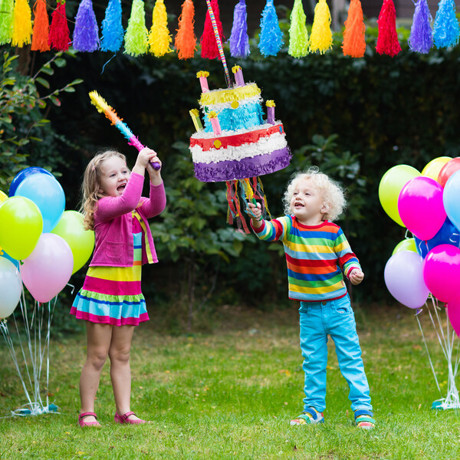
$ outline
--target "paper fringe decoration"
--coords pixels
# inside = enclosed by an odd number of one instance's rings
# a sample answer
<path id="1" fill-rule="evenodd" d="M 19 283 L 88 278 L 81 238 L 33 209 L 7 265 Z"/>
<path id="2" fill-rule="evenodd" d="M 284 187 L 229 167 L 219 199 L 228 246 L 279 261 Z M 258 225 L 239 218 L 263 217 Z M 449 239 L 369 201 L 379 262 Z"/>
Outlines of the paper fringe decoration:
<path id="1" fill-rule="evenodd" d="M 172 42 L 172 38 L 169 32 L 167 21 L 167 15 L 166 8 L 164 4 L 164 0 L 156 0 L 152 15 L 152 24 L 148 38 L 150 50 L 156 57 L 160 57 L 172 51 L 169 44 Z"/>
<path id="2" fill-rule="evenodd" d="M 99 48 L 98 27 L 91 0 L 82 0 L 79 6 L 75 20 L 75 26 L 73 36 L 73 46 L 76 51 L 93 52 Z"/>
<path id="3" fill-rule="evenodd" d="M 57 8 L 53 11 L 49 34 L 49 43 L 50 47 L 58 51 L 65 51 L 69 49 L 71 43 L 68 26 L 66 14 L 66 5 L 65 0 L 62 3 L 58 0 Z"/>
<path id="4" fill-rule="evenodd" d="M 11 45 L 21 47 L 31 43 L 32 30 L 31 11 L 30 7 L 27 0 L 16 0 L 13 13 L 13 31 L 11 41 Z"/>
<path id="5" fill-rule="evenodd" d="M 283 35 L 279 25 L 277 14 L 274 5 L 273 0 L 267 0 L 266 4 L 262 13 L 260 26 L 261 30 L 259 40 L 259 49 L 262 55 L 267 56 L 276 56 L 280 50 L 283 44 Z"/>
<path id="6" fill-rule="evenodd" d="M 148 47 L 148 32 L 145 23 L 145 17 L 144 2 L 141 0 L 133 0 L 132 7 L 127 29 L 124 37 L 125 41 L 125 53 L 134 56 L 141 55 L 147 53 Z"/>
<path id="7" fill-rule="evenodd" d="M 435 19 L 433 29 L 433 35 L 434 43 L 437 48 L 448 48 L 446 47 L 457 45 L 459 41 L 460 29 L 458 20 L 456 16 L 456 8 L 454 0 L 441 0 L 438 9 Z"/>
<path id="8" fill-rule="evenodd" d="M 359 58 L 364 56 L 366 48 L 365 33 L 365 27 L 361 2 L 360 0 L 351 0 L 346 21 L 345 22 L 345 28 L 343 34 L 343 42 L 342 46 L 343 50 L 343 54 L 355 58 Z"/>
<path id="9" fill-rule="evenodd" d="M 124 30 L 122 24 L 122 11 L 121 0 L 110 0 L 105 13 L 105 17 L 102 23 L 102 29 L 101 50 L 104 51 L 116 52 L 120 50 L 123 42 Z"/>
<path id="10" fill-rule="evenodd" d="M 194 18 L 195 12 L 194 5 L 192 0 L 185 0 L 182 6 L 181 16 L 179 17 L 177 33 L 175 39 L 175 45 L 179 59 L 188 59 L 194 57 L 196 46 L 196 37 L 194 31 Z"/>
<path id="11" fill-rule="evenodd" d="M 234 12 L 232 29 L 230 39 L 230 52 L 232 57 L 244 58 L 250 54 L 249 39 L 247 31 L 247 9 L 245 0 L 241 0 L 235 5 Z"/>
<path id="12" fill-rule="evenodd" d="M 431 16 L 427 2 L 427 0 L 418 0 L 416 4 L 413 19 L 409 41 L 409 46 L 411 50 L 424 54 L 427 54 L 433 45 L 433 41 L 431 25 Z"/>
<path id="13" fill-rule="evenodd" d="M 0 19 L 0 45 L 10 43 L 12 35 L 13 29 L 13 18 L 14 4 L 14 0 L 0 0 L 0 12 L 1 10 Z"/>
<path id="14" fill-rule="evenodd" d="M 39 51 L 44 52 L 49 50 L 50 48 L 48 41 L 49 37 L 49 20 L 47 12 L 46 0 L 38 0 L 35 4 L 34 11 L 34 20 L 32 41 L 31 48 L 32 51 Z"/>
<path id="15" fill-rule="evenodd" d="M 332 47 L 333 39 L 332 41 L 331 22 L 331 17 L 329 8 L 326 0 L 319 0 L 315 8 L 314 15 L 314 19 L 311 32 L 309 47 L 311 52 L 315 52 L 317 51 L 321 54 L 323 54 Z"/>
<path id="16" fill-rule="evenodd" d="M 393 0 L 384 0 L 378 19 L 378 35 L 376 47 L 377 54 L 385 54 L 393 57 L 397 55 L 401 50 L 396 31 L 396 12 Z"/>
<path id="17" fill-rule="evenodd" d="M 288 54 L 296 58 L 305 57 L 308 53 L 308 33 L 306 25 L 306 16 L 303 7 L 302 0 L 295 0 L 293 8 L 291 12 L 291 22 L 289 32 L 289 38 L 290 36 Z"/>
<path id="18" fill-rule="evenodd" d="M 219 51 L 210 16 L 209 10 L 206 15 L 203 33 L 200 40 L 201 46 L 201 57 L 211 59 L 215 59 L 219 57 Z M 222 22 L 221 24 L 218 2 L 217 0 L 211 0 L 211 6 L 214 13 L 215 20 L 217 25 L 218 33 L 220 37 L 222 44 L 225 40 L 223 33 Z"/>

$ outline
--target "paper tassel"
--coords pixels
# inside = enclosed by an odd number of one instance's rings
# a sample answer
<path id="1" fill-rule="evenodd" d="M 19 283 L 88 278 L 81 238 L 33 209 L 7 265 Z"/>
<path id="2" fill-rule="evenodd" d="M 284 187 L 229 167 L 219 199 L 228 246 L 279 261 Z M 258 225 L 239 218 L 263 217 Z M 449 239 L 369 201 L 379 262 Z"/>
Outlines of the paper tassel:
<path id="1" fill-rule="evenodd" d="M 289 32 L 290 40 L 288 54 L 296 58 L 299 58 L 308 55 L 308 32 L 306 26 L 306 16 L 303 7 L 302 0 L 295 0 L 290 19 L 291 21 Z"/>
<path id="2" fill-rule="evenodd" d="M 194 16 L 195 12 L 194 5 L 192 0 L 185 0 L 182 6 L 182 11 L 179 20 L 177 33 L 175 39 L 175 47 L 176 47 L 179 59 L 186 59 L 193 58 L 194 56 L 196 45 L 196 37 L 194 31 Z"/>
<path id="3" fill-rule="evenodd" d="M 13 13 L 13 30 L 11 44 L 14 46 L 22 47 L 23 46 L 31 43 L 32 30 L 31 11 L 27 0 L 16 0 Z"/>
<path id="4" fill-rule="evenodd" d="M 172 42 L 172 38 L 169 32 L 167 21 L 167 15 L 166 8 L 164 4 L 164 0 L 156 0 L 152 16 L 152 24 L 148 38 L 148 42 L 150 47 L 150 51 L 157 57 L 160 57 L 172 51 L 169 44 Z"/>
<path id="5" fill-rule="evenodd" d="M 206 15 L 203 33 L 200 40 L 201 46 L 201 57 L 210 59 L 214 59 L 219 57 L 219 51 L 210 16 L 208 11 Z M 211 0 L 211 6 L 214 13 L 215 18 L 219 35 L 222 43 L 225 41 L 222 25 L 220 18 L 219 6 L 217 0 Z"/>
<path id="6" fill-rule="evenodd" d="M 326 0 L 319 0 L 315 8 L 314 17 L 310 38 L 310 44 L 309 42 L 310 51 L 315 52 L 317 51 L 322 54 L 332 47 L 331 17 L 329 8 Z"/>
<path id="7" fill-rule="evenodd" d="M 46 0 L 38 0 L 35 4 L 34 11 L 34 20 L 32 41 L 31 50 L 34 51 L 47 51 L 50 49 L 48 41 L 49 35 L 49 21 L 46 4 Z"/>
<path id="8" fill-rule="evenodd" d="M 14 0 L 0 0 L 0 45 L 10 43 L 13 31 L 13 18 L 14 4 Z"/>
<path id="9" fill-rule="evenodd" d="M 66 7 L 65 0 L 62 3 L 58 0 L 57 8 L 53 11 L 49 34 L 49 43 L 50 47 L 58 51 L 65 51 L 69 49 L 71 43 L 68 26 L 66 15 Z"/>
<path id="10" fill-rule="evenodd" d="M 75 20 L 75 26 L 73 36 L 73 46 L 76 51 L 93 52 L 99 48 L 98 27 L 91 0 L 82 0 L 79 6 Z"/>
<path id="11" fill-rule="evenodd" d="M 431 25 L 431 20 L 432 20 L 427 2 L 427 0 L 418 0 L 416 4 L 413 19 L 409 41 L 409 46 L 411 50 L 424 54 L 427 54 L 433 45 L 433 41 Z"/>
<path id="12" fill-rule="evenodd" d="M 148 32 L 145 23 L 145 17 L 144 2 L 141 0 L 133 0 L 130 18 L 129 17 L 128 26 L 125 35 L 125 53 L 133 56 L 137 56 L 146 53 L 148 49 Z"/>
<path id="13" fill-rule="evenodd" d="M 115 52 L 119 51 L 123 42 L 124 30 L 122 24 L 122 11 L 121 0 L 110 0 L 105 13 L 105 17 L 102 23 L 102 29 L 101 50 L 106 51 Z"/>
<path id="14" fill-rule="evenodd" d="M 261 30 L 259 40 L 259 49 L 262 55 L 267 56 L 276 56 L 280 50 L 283 44 L 283 35 L 279 25 L 277 14 L 274 5 L 273 0 L 267 0 L 266 4 L 262 13 L 260 26 Z"/>
<path id="15" fill-rule="evenodd" d="M 343 50 L 343 54 L 356 58 L 359 58 L 364 56 L 366 48 L 365 35 L 365 27 L 361 2 L 360 0 L 351 0 L 346 21 L 345 22 L 345 27 L 343 35 L 343 42 L 342 46 Z"/>
<path id="16" fill-rule="evenodd" d="M 250 54 L 249 39 L 247 31 L 247 9 L 245 0 L 241 0 L 235 5 L 234 12 L 232 29 L 230 39 L 230 48 L 231 56 L 241 58 L 246 57 Z"/>
<path id="17" fill-rule="evenodd" d="M 392 57 L 396 56 L 401 50 L 396 31 L 396 12 L 393 0 L 384 0 L 378 19 L 378 35 L 376 47 L 377 53 L 388 55 Z"/>
<path id="18" fill-rule="evenodd" d="M 434 43 L 437 48 L 445 48 L 456 45 L 458 44 L 460 32 L 459 23 L 456 16 L 456 8 L 454 0 L 441 0 L 438 9 L 434 22 L 433 33 Z"/>

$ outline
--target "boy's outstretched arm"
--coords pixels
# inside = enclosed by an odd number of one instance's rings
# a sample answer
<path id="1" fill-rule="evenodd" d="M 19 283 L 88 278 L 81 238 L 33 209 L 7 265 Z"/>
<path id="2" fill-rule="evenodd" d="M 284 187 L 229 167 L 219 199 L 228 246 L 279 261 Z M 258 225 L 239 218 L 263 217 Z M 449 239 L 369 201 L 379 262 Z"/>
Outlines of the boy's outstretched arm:
<path id="1" fill-rule="evenodd" d="M 247 203 L 249 204 L 247 206 L 251 216 L 251 222 L 253 227 L 257 229 L 261 226 L 262 226 L 262 214 L 261 207 L 260 203 L 255 204 L 251 203 Z"/>

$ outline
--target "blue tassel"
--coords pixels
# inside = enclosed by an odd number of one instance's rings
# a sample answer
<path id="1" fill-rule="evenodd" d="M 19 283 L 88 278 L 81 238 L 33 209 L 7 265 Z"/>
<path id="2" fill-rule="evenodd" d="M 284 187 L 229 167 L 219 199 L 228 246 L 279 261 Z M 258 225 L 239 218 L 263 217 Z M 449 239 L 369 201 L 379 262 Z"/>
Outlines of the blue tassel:
<path id="1" fill-rule="evenodd" d="M 456 8 L 454 0 L 441 0 L 439 4 L 438 10 L 435 18 L 433 30 L 434 43 L 437 48 L 448 48 L 446 47 L 457 45 L 459 41 L 460 30 L 458 21 L 455 13 Z"/>
<path id="2" fill-rule="evenodd" d="M 418 0 L 416 4 L 413 19 L 409 41 L 410 50 L 424 54 L 428 53 L 430 49 L 433 45 L 433 41 L 431 25 L 431 16 L 427 2 L 427 0 Z"/>
<path id="3" fill-rule="evenodd" d="M 102 31 L 101 50 L 115 52 L 119 51 L 123 43 L 124 31 L 122 24 L 122 11 L 121 0 L 109 0 L 109 3 L 105 13 L 105 17 L 102 23 Z"/>
<path id="4" fill-rule="evenodd" d="M 79 6 L 75 20 L 75 27 L 73 35 L 73 46 L 75 50 L 80 51 L 91 52 L 96 51 L 99 47 L 98 27 L 91 0 L 82 0 Z"/>
<path id="5" fill-rule="evenodd" d="M 267 2 L 262 13 L 259 46 L 260 52 L 265 56 L 276 56 L 283 44 L 283 34 L 279 26 L 277 14 L 272 0 L 267 0 Z"/>
<path id="6" fill-rule="evenodd" d="M 245 0 L 241 0 L 236 5 L 234 10 L 233 23 L 230 39 L 230 51 L 232 57 L 247 57 L 250 53 L 249 40 L 247 30 L 247 13 Z"/>

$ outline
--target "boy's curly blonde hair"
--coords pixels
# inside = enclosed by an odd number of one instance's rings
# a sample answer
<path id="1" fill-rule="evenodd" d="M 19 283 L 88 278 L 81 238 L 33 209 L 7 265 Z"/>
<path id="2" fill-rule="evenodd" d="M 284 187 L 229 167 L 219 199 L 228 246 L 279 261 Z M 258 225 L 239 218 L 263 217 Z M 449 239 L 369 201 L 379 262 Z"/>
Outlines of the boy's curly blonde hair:
<path id="1" fill-rule="evenodd" d="M 84 228 L 94 230 L 94 214 L 98 200 L 103 196 L 99 193 L 100 187 L 101 164 L 106 160 L 112 157 L 118 157 L 122 159 L 126 162 L 126 156 L 114 150 L 107 150 L 96 154 L 88 164 L 85 170 L 82 185 L 82 203 L 80 211 L 84 216 Z"/>
<path id="2" fill-rule="evenodd" d="M 338 183 L 331 179 L 325 174 L 320 172 L 317 167 L 311 167 L 305 172 L 299 172 L 295 174 L 288 185 L 283 198 L 284 211 L 287 215 L 292 214 L 291 202 L 294 191 L 299 182 L 306 180 L 310 180 L 313 185 L 321 193 L 328 212 L 324 214 L 324 220 L 333 221 L 337 219 L 343 212 L 346 206 L 346 202 L 343 189 Z"/>

